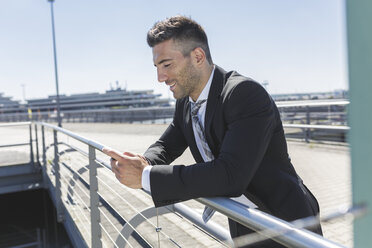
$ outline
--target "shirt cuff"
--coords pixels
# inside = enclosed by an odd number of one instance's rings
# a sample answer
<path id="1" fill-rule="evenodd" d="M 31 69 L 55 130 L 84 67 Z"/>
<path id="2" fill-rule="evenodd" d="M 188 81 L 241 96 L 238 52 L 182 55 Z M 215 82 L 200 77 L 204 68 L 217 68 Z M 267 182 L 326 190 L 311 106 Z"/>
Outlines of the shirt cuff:
<path id="1" fill-rule="evenodd" d="M 151 193 L 150 180 L 150 173 L 152 166 L 146 166 L 143 171 L 142 174 L 141 185 L 142 183 L 142 188 L 147 191 Z"/>

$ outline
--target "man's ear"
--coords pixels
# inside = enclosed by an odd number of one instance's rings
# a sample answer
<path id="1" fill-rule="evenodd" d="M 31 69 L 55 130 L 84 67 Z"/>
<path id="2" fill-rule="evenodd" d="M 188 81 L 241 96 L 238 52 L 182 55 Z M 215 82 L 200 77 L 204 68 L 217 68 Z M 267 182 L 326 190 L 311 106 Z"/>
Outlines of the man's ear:
<path id="1" fill-rule="evenodd" d="M 201 65 L 205 62 L 206 57 L 205 53 L 203 49 L 199 47 L 198 47 L 194 49 L 192 53 L 193 53 L 194 60 L 196 64 L 196 65 L 200 66 Z"/>

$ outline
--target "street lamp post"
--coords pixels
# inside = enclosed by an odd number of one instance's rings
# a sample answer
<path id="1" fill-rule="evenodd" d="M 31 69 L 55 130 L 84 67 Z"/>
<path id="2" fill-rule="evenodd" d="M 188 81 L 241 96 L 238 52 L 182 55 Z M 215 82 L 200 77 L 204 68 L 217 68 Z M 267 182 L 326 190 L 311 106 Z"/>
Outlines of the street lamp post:
<path id="1" fill-rule="evenodd" d="M 54 57 L 55 75 L 56 88 L 56 92 L 57 114 L 57 118 L 58 126 L 62 128 L 61 121 L 60 107 L 59 90 L 58 77 L 57 62 L 56 45 L 55 32 L 54 19 L 54 15 L 53 6 L 54 0 L 49 0 L 47 1 L 51 3 L 51 13 L 52 31 L 53 41 Z"/>

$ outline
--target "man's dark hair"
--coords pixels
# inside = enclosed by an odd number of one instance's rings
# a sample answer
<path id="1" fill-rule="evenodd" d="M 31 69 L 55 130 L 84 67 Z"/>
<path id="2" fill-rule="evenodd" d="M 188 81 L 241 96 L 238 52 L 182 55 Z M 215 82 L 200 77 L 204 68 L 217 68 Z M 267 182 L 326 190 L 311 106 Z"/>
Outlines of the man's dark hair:
<path id="1" fill-rule="evenodd" d="M 161 42 L 173 39 L 175 43 L 179 46 L 181 51 L 184 56 L 189 56 L 191 52 L 196 48 L 199 47 L 203 49 L 206 55 L 207 60 L 211 64 L 213 64 L 209 48 L 207 36 L 204 30 L 200 25 L 190 18 L 183 16 L 177 16 L 171 17 L 159 22 L 155 23 L 153 27 L 149 31 L 147 34 L 147 42 L 150 47 L 153 47 Z"/>

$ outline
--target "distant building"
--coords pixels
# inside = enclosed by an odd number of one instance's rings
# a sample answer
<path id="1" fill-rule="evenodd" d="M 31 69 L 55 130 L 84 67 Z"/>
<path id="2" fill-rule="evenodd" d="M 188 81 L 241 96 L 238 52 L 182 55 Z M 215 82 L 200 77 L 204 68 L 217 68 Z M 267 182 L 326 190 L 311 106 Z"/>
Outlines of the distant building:
<path id="1" fill-rule="evenodd" d="M 8 97 L 4 96 L 4 93 L 0 93 L 0 113 L 8 113 L 21 112 L 22 110 L 20 103 L 17 101 L 12 100 L 12 97 Z"/>
<path id="2" fill-rule="evenodd" d="M 143 107 L 170 106 L 170 102 L 169 99 L 162 99 L 160 94 L 154 94 L 152 90 L 146 90 L 128 91 L 119 87 L 109 90 L 104 93 L 93 93 L 73 94 L 68 96 L 64 94 L 60 95 L 60 107 L 61 111 L 79 111 L 99 109 L 119 109 Z M 0 97 L 0 113 L 8 113 L 27 112 L 28 108 L 33 112 L 52 112 L 57 108 L 56 101 L 56 95 L 49 96 L 46 98 L 33 99 L 27 100 L 27 104 L 19 104 L 19 102 L 11 101 L 9 97 L 2 97 L 1 99 L 2 93 Z"/>

